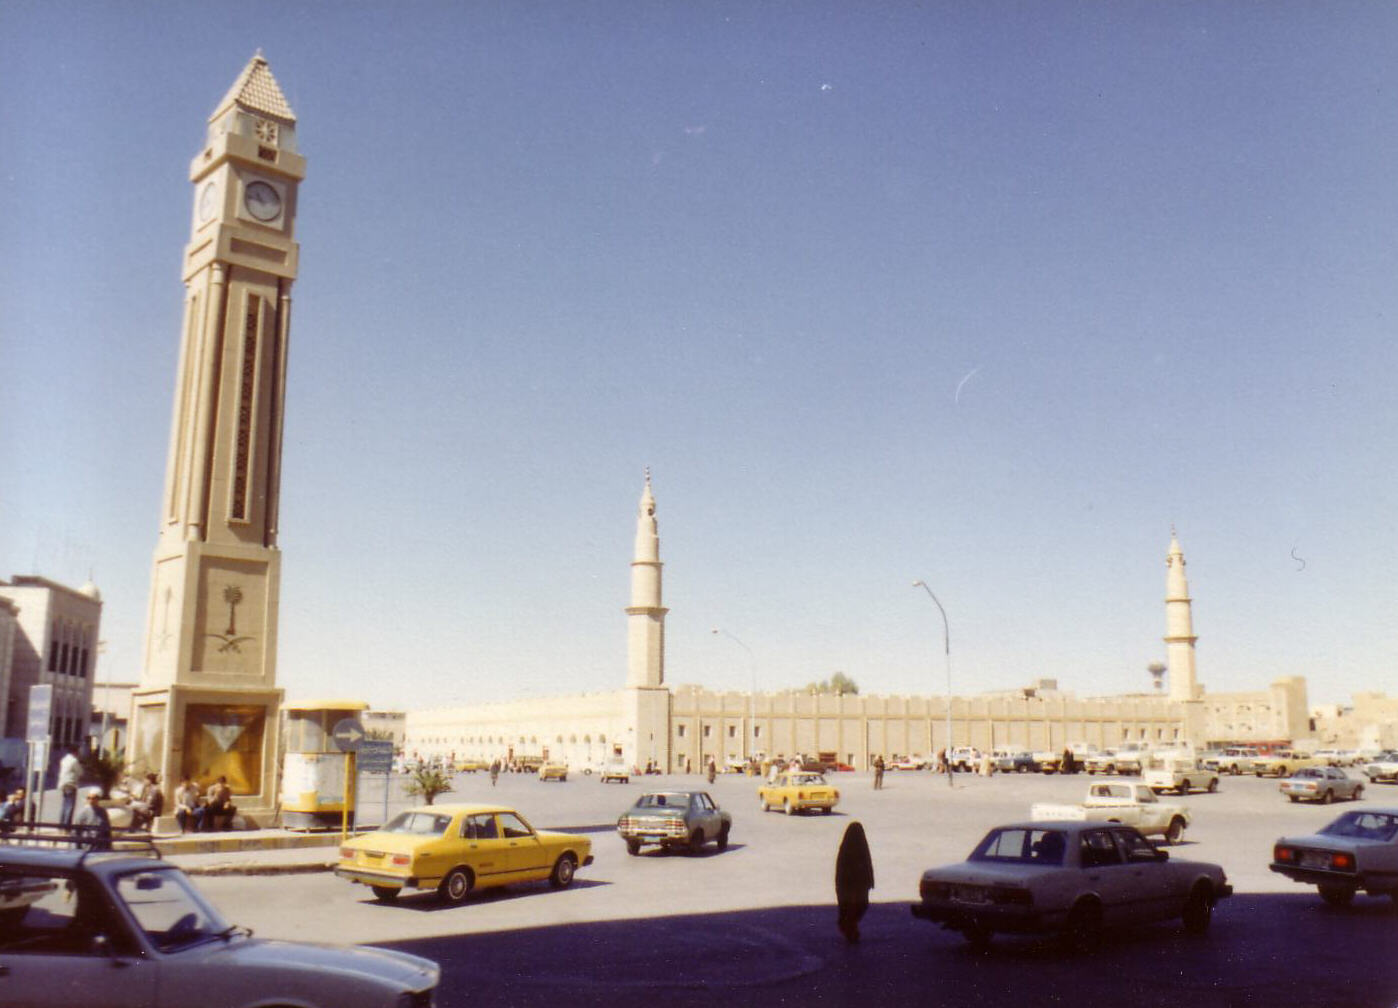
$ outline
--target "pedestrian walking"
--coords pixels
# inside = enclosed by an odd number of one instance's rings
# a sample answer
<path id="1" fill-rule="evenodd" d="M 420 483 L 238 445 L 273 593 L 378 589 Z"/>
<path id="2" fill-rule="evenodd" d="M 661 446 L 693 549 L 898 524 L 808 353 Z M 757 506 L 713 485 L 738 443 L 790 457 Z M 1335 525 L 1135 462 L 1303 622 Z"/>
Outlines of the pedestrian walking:
<path id="1" fill-rule="evenodd" d="M 710 756 L 706 768 L 706 779 L 711 786 L 715 781 L 716 777 L 716 762 L 713 756 Z"/>
<path id="2" fill-rule="evenodd" d="M 73 748 L 67 746 L 58 766 L 57 781 L 61 796 L 61 802 L 59 822 L 64 825 L 72 825 L 76 808 L 78 787 L 81 769 L 79 761 Z"/>
<path id="3" fill-rule="evenodd" d="M 489 771 L 492 787 L 496 787 L 501 768 L 499 759 L 497 758 L 490 765 Z"/>
<path id="4" fill-rule="evenodd" d="M 874 770 L 874 790 L 882 789 L 885 770 L 885 763 L 881 754 L 876 756 L 873 764 Z"/>
<path id="5" fill-rule="evenodd" d="M 835 874 L 835 885 L 838 909 L 838 928 L 850 944 L 857 943 L 860 938 L 858 926 L 869 906 L 869 892 L 874 886 L 874 876 L 871 856 L 862 824 L 856 820 L 848 825 L 838 850 Z"/>

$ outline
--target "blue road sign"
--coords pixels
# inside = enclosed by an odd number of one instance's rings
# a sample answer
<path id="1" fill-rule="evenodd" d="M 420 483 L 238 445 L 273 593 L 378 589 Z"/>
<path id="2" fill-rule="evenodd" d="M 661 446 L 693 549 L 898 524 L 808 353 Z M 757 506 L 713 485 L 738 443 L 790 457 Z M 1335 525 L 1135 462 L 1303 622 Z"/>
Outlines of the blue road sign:
<path id="1" fill-rule="evenodd" d="M 364 739 L 360 744 L 357 754 L 357 766 L 360 772 L 375 773 L 391 773 L 394 754 L 394 745 L 392 741 Z"/>
<path id="2" fill-rule="evenodd" d="M 365 739 L 366 735 L 361 723 L 356 718 L 348 717 L 337 722 L 332 731 L 332 737 L 340 752 L 357 752 Z"/>

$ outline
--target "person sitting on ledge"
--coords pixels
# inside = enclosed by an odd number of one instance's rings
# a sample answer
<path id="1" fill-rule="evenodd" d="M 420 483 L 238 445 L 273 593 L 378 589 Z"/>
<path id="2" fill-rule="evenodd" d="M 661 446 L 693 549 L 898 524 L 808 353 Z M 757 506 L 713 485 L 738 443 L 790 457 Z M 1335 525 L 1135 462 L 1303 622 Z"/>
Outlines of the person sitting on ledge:
<path id="1" fill-rule="evenodd" d="M 175 801 L 176 807 L 175 816 L 182 834 L 188 832 L 199 832 L 202 827 L 205 810 L 198 787 L 186 776 L 175 793 Z"/>
<path id="2" fill-rule="evenodd" d="M 231 830 L 233 818 L 237 810 L 231 799 L 231 789 L 228 785 L 225 776 L 220 775 L 207 791 L 207 803 L 203 820 L 203 826 L 206 831 Z"/>

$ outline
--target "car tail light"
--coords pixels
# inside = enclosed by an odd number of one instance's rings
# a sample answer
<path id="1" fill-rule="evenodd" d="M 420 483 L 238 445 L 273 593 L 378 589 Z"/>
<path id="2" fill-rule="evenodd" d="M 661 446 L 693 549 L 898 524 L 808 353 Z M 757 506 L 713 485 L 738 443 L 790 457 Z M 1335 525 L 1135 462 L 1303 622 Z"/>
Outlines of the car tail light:
<path id="1" fill-rule="evenodd" d="M 1332 867 L 1337 870 L 1350 871 L 1354 870 L 1355 866 L 1355 862 L 1353 856 L 1348 853 L 1335 852 L 1331 856 Z"/>
<path id="2" fill-rule="evenodd" d="M 1296 859 L 1296 853 L 1294 849 L 1286 846 L 1278 845 L 1274 847 L 1273 860 L 1279 863 L 1293 863 Z"/>
<path id="3" fill-rule="evenodd" d="M 401 854 L 394 854 L 391 858 L 391 863 L 395 866 L 405 867 L 411 865 L 411 858 L 409 855 Z"/>

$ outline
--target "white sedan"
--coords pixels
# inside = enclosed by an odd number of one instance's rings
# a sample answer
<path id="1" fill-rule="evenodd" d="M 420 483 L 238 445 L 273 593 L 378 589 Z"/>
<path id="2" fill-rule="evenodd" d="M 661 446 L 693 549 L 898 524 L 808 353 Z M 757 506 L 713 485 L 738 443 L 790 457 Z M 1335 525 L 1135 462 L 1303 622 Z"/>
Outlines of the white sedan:
<path id="1" fill-rule="evenodd" d="M 926 870 L 919 885 L 920 901 L 911 906 L 912 915 L 962 933 L 974 946 L 986 946 L 995 932 L 1059 934 L 1071 949 L 1095 947 L 1107 929 L 1135 923 L 1180 917 L 1191 934 L 1207 931 L 1216 901 L 1233 893 L 1221 866 L 1173 859 L 1130 826 L 1108 823 L 1031 822 L 1002 826 L 990 831 L 963 863 Z"/>
<path id="2" fill-rule="evenodd" d="M 1398 903 L 1398 807 L 1347 811 L 1314 835 L 1278 839 L 1275 844 L 1270 869 L 1300 883 L 1317 885 L 1321 898 L 1333 905 L 1346 905 L 1362 890 L 1374 895 L 1387 894 Z"/>
<path id="3" fill-rule="evenodd" d="M 1305 800 L 1329 804 L 1338 799 L 1358 800 L 1362 798 L 1363 780 L 1349 776 L 1344 770 L 1332 766 L 1319 766 L 1299 769 L 1290 777 L 1279 782 L 1279 790 L 1293 803 Z"/>
<path id="4" fill-rule="evenodd" d="M 429 960 L 392 950 L 258 939 L 249 930 L 225 922 L 178 868 L 152 858 L 121 852 L 90 852 L 78 846 L 56 849 L 0 843 L 0 1003 L 9 1008 L 71 1008 L 82 1004 L 110 1008 L 260 1008 L 271 1005 L 305 1008 L 431 1008 L 440 978 L 439 966 Z"/>

